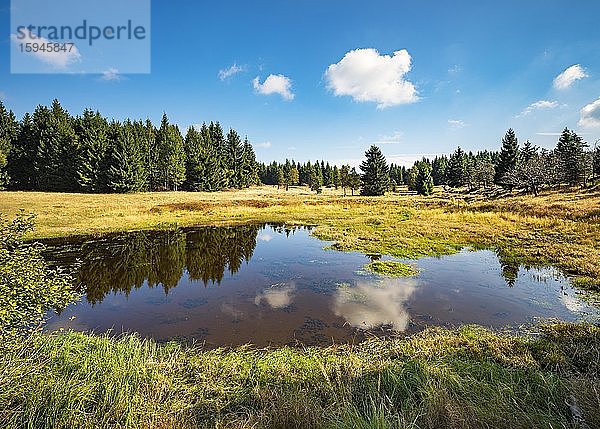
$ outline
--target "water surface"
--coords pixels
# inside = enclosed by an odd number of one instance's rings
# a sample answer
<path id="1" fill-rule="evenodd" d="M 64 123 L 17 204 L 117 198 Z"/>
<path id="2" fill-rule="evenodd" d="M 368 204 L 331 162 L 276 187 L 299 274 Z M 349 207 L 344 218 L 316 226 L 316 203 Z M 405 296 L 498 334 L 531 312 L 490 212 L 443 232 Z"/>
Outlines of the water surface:
<path id="1" fill-rule="evenodd" d="M 270 225 L 248 225 L 236 227 L 204 227 L 177 231 L 135 232 L 76 242 L 61 240 L 48 243 L 48 258 L 59 265 L 69 265 L 80 259 L 79 280 L 84 295 L 81 301 L 49 319 L 46 329 L 55 330 L 62 328 L 101 333 L 133 331 L 160 341 L 172 339 L 200 341 L 211 347 L 251 343 L 259 346 L 291 344 L 324 344 L 359 341 L 370 335 L 395 335 L 415 332 L 429 325 L 453 326 L 474 323 L 494 328 L 514 327 L 543 318 L 555 318 L 569 321 L 600 320 L 599 311 L 585 303 L 568 281 L 553 268 L 529 269 L 512 264 L 492 251 L 462 251 L 451 256 L 424 258 L 413 262 L 420 270 L 419 276 L 407 278 L 385 278 L 365 272 L 362 267 L 373 258 L 359 253 L 325 250 L 329 243 L 311 237 L 309 228 L 287 228 Z"/>

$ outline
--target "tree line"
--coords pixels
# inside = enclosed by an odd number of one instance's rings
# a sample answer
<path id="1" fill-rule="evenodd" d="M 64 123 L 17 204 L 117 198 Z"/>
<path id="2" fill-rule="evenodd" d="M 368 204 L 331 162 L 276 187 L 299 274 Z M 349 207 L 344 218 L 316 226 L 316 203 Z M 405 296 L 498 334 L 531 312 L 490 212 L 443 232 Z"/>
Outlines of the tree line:
<path id="1" fill-rule="evenodd" d="M 218 122 L 205 123 L 198 129 L 190 127 L 184 137 L 176 125 L 170 123 L 165 113 L 158 128 L 149 120 L 110 121 L 98 112 L 87 109 L 80 115 L 73 117 L 55 99 L 51 106 L 38 106 L 32 114 L 26 113 L 21 121 L 17 121 L 13 113 L 0 102 L 0 187 L 18 190 L 77 192 L 126 192 L 167 190 L 216 191 L 228 188 L 242 188 L 259 183 L 257 163 L 252 145 L 232 129 L 225 135 Z"/>
<path id="2" fill-rule="evenodd" d="M 500 151 L 465 152 L 459 146 L 452 154 L 420 159 L 410 168 L 393 164 L 389 165 L 378 147 L 373 146 L 367 150 L 359 171 L 348 165 L 336 166 L 323 161 L 301 163 L 293 161 L 265 163 L 257 162 L 252 145 L 232 129 L 225 135 L 219 122 L 204 123 L 199 129 L 190 126 L 184 138 L 177 126 L 170 123 L 164 114 L 158 128 L 149 121 L 110 121 L 97 112 L 85 110 L 82 115 L 73 117 L 55 100 L 50 107 L 38 106 L 32 114 L 26 113 L 20 122 L 0 101 L 0 189 L 76 192 L 125 192 L 169 190 L 216 191 L 231 188 L 239 189 L 257 184 L 275 185 L 286 190 L 291 186 L 306 186 L 319 194 L 323 187 L 342 188 L 345 196 L 348 189 L 353 195 L 360 190 L 361 195 L 380 195 L 401 185 L 407 185 L 409 190 L 425 195 L 431 194 L 435 185 L 473 190 L 495 186 L 524 189 L 537 194 L 542 187 L 565 183 L 584 186 L 600 177 L 600 146 L 591 147 L 575 132 L 565 128 L 553 150 L 540 149 L 527 140 L 520 148 L 515 131 L 510 128 L 502 138 Z"/>
<path id="3" fill-rule="evenodd" d="M 389 169 L 391 187 L 402 184 L 408 185 L 408 189 L 426 195 L 431 194 L 434 184 L 458 188 L 466 187 L 471 191 L 495 185 L 510 189 L 516 188 L 523 189 L 536 195 L 542 187 L 563 184 L 586 186 L 600 178 L 600 147 L 597 143 L 592 147 L 573 131 L 565 128 L 559 138 L 555 148 L 551 150 L 542 149 L 534 145 L 528 140 L 520 147 L 514 129 L 509 129 L 501 140 L 501 147 L 499 151 L 482 151 L 475 153 L 467 153 L 459 147 L 449 156 L 437 156 L 432 160 L 424 158 L 408 169 L 391 164 Z"/>

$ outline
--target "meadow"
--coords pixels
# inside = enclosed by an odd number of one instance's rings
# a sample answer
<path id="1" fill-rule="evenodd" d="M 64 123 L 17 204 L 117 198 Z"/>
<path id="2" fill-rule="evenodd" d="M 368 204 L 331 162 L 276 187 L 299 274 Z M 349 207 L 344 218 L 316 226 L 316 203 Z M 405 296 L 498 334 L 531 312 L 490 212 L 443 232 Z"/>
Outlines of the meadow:
<path id="1" fill-rule="evenodd" d="M 249 345 L 231 349 L 206 350 L 200 345 L 155 342 L 130 334 L 115 337 L 69 332 L 35 334 L 0 353 L 0 426 L 14 428 L 205 428 L 557 428 L 600 427 L 600 377 L 600 328 L 590 324 L 557 323 L 532 326 L 524 333 L 493 332 L 474 325 L 453 329 L 431 328 L 408 338 L 371 339 L 361 343 L 320 347 L 287 347 L 258 349 Z M 401 192 L 379 197 L 341 196 L 341 190 L 328 189 L 318 196 L 304 188 L 281 189 L 262 187 L 221 193 L 149 193 L 101 195 L 2 192 L 0 212 L 9 217 L 23 210 L 37 214 L 37 227 L 28 239 L 100 234 L 112 231 L 171 228 L 194 225 L 234 225 L 259 222 L 281 222 L 293 225 L 316 225 L 313 234 L 333 242 L 336 249 L 411 258 L 452 253 L 464 247 L 493 248 L 506 259 L 529 266 L 554 264 L 583 289 L 598 291 L 600 280 L 600 189 L 562 189 L 546 191 L 537 197 L 516 194 L 490 198 L 480 194 L 449 193 L 439 188 L 431 197 L 420 197 Z M 372 268 L 395 275 L 410 274 L 405 266 L 380 265 Z"/>

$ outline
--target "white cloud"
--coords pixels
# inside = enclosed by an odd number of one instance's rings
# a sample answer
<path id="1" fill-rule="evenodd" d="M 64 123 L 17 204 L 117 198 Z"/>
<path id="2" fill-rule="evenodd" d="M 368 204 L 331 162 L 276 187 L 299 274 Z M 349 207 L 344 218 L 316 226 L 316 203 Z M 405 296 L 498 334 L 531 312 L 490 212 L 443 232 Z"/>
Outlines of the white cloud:
<path id="1" fill-rule="evenodd" d="M 259 233 L 258 239 L 262 241 L 267 242 L 271 241 L 274 237 L 270 233 L 264 232 L 260 234 Z"/>
<path id="2" fill-rule="evenodd" d="M 545 136 L 559 136 L 563 133 L 559 132 L 537 132 L 536 135 Z"/>
<path id="3" fill-rule="evenodd" d="M 253 87 L 258 93 L 264 95 L 277 94 L 281 95 L 283 99 L 290 101 L 294 99 L 295 95 L 291 90 L 292 82 L 289 78 L 281 74 L 277 75 L 270 74 L 262 84 L 258 76 L 253 80 Z"/>
<path id="4" fill-rule="evenodd" d="M 81 55 L 74 43 L 71 48 L 64 51 L 40 51 L 27 53 L 43 62 L 57 69 L 65 69 L 70 65 L 81 60 Z M 24 38 L 20 38 L 15 34 L 10 35 L 12 41 L 17 44 L 26 43 L 35 43 L 40 44 L 51 43 L 49 40 L 43 37 L 38 37 L 28 30 Z"/>
<path id="5" fill-rule="evenodd" d="M 255 305 L 259 306 L 263 300 L 266 301 L 269 306 L 274 309 L 281 309 L 289 306 L 293 301 L 295 289 L 296 289 L 294 284 L 287 284 L 276 284 L 258 294 L 255 298 Z"/>
<path id="6" fill-rule="evenodd" d="M 585 127 L 600 127 L 600 98 L 591 103 L 583 107 L 580 112 L 580 119 L 578 125 Z"/>
<path id="7" fill-rule="evenodd" d="M 521 113 L 516 116 L 517 118 L 526 116 L 537 110 L 544 110 L 553 109 L 559 107 L 559 103 L 555 101 L 544 100 L 540 100 L 531 104 L 524 109 Z"/>
<path id="8" fill-rule="evenodd" d="M 383 145 L 390 144 L 399 144 L 403 135 L 404 134 L 400 131 L 395 131 L 393 134 L 389 135 L 383 135 L 378 138 L 378 140 L 373 142 L 373 144 L 379 144 Z"/>
<path id="9" fill-rule="evenodd" d="M 254 145 L 255 147 L 260 148 L 271 148 L 272 146 L 271 142 L 269 141 L 264 142 L 255 144 Z"/>
<path id="10" fill-rule="evenodd" d="M 454 65 L 448 69 L 448 74 L 453 74 L 451 75 L 459 74 L 463 69 L 461 65 L 457 64 L 455 65 Z"/>
<path id="11" fill-rule="evenodd" d="M 456 129 L 464 128 L 467 124 L 464 121 L 455 119 L 450 119 L 447 121 L 451 128 Z"/>
<path id="12" fill-rule="evenodd" d="M 554 88 L 561 90 L 569 88 L 575 81 L 588 77 L 583 68 L 578 64 L 569 67 L 555 78 L 553 82 Z"/>
<path id="13" fill-rule="evenodd" d="M 347 52 L 339 62 L 331 65 L 326 69 L 325 76 L 329 89 L 337 96 L 349 95 L 357 102 L 377 102 L 377 108 L 381 109 L 396 105 L 417 102 L 419 98 L 414 85 L 405 79 L 405 75 L 411 70 L 411 57 L 406 50 L 395 51 L 392 56 L 388 55 L 380 55 L 376 49 L 370 48 L 366 49 L 358 49 Z"/>
<path id="14" fill-rule="evenodd" d="M 109 69 L 103 72 L 101 76 L 101 80 L 110 81 L 118 81 L 122 80 L 122 77 L 119 73 L 118 69 L 114 68 L 109 68 Z"/>
<path id="15" fill-rule="evenodd" d="M 233 65 L 226 69 L 222 69 L 218 71 L 218 76 L 221 81 L 223 81 L 237 74 L 242 72 L 246 70 L 245 66 L 238 66 L 235 62 Z"/>
<path id="16" fill-rule="evenodd" d="M 4 101 L 6 98 L 6 94 L 4 92 L 0 92 L 0 101 Z"/>
<path id="17" fill-rule="evenodd" d="M 367 329 L 389 324 L 397 331 L 405 331 L 411 318 L 405 306 L 418 286 L 414 279 L 386 279 L 378 282 L 359 282 L 353 287 L 339 287 L 334 295 L 333 310 L 336 315 L 342 317 L 351 325 L 358 328 Z"/>

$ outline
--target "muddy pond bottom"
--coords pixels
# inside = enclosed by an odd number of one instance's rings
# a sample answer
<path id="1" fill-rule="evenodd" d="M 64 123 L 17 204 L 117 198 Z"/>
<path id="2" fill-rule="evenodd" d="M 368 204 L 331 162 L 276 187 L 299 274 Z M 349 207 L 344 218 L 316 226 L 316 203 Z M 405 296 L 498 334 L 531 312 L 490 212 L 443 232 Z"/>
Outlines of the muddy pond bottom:
<path id="1" fill-rule="evenodd" d="M 454 255 L 405 261 L 418 267 L 419 275 L 397 279 L 364 272 L 363 266 L 377 257 L 325 249 L 330 243 L 311 237 L 309 228 L 289 228 L 272 225 L 246 225 L 237 227 L 208 227 L 170 231 L 137 232 L 81 241 L 55 240 L 47 243 L 47 258 L 55 265 L 70 266 L 79 259 L 78 276 L 83 298 L 60 313 L 49 315 L 46 330 L 68 329 L 100 333 L 135 332 L 158 341 L 177 340 L 203 342 L 207 347 L 234 346 L 250 343 L 257 346 L 314 345 L 355 342 L 371 335 L 399 335 L 418 331 L 429 325 L 454 326 L 473 323 L 493 328 L 513 327 L 549 318 L 571 321 L 600 321 L 599 309 L 585 303 L 566 278 L 553 268 L 527 268 L 504 261 L 501 255 L 489 250 L 472 251 L 464 250 Z"/>

